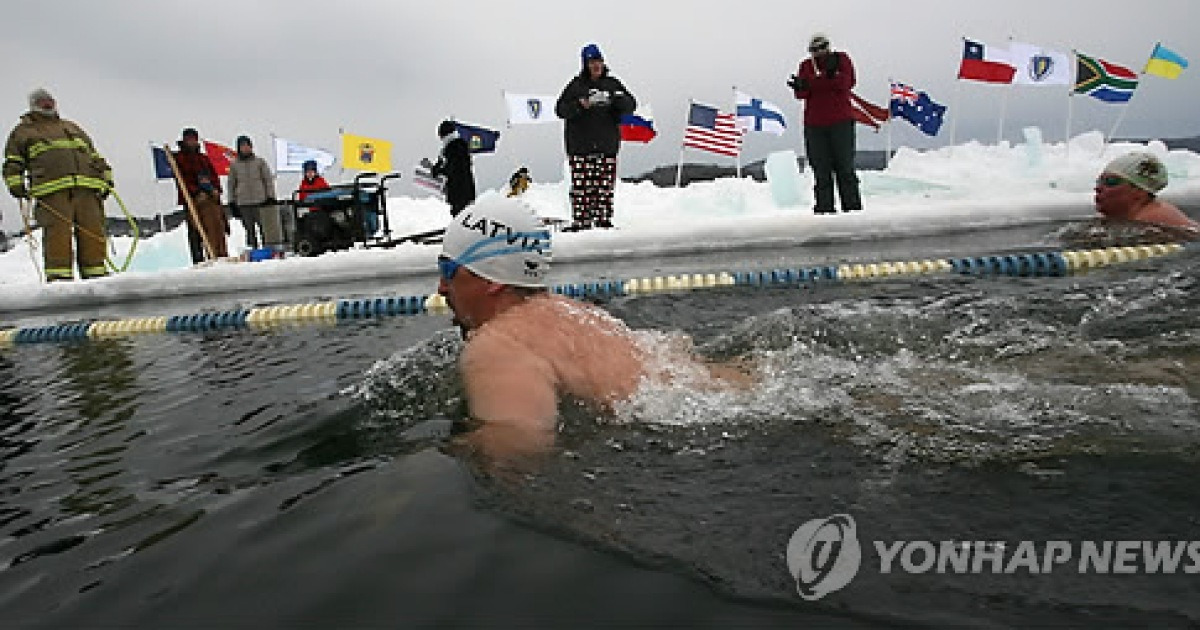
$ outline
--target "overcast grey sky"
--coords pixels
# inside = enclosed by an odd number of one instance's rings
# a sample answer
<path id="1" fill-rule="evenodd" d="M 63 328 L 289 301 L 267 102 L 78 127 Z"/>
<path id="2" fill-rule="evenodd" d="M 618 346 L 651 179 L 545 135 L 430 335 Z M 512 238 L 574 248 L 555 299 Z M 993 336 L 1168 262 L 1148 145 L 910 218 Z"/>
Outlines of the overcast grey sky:
<path id="1" fill-rule="evenodd" d="M 1007 0 L 1003 2 L 856 0 L 821 2 L 762 0 L 750 3 L 677 0 L 603 3 L 369 0 L 338 3 L 307 0 L 41 0 L 4 2 L 0 46 L 0 121 L 5 135 L 26 107 L 29 90 L 44 85 L 56 95 L 62 115 L 82 124 L 115 168 L 118 188 L 137 214 L 152 215 L 172 198 L 169 185 L 153 186 L 148 142 L 175 141 L 184 126 L 196 126 L 204 137 L 229 144 L 242 132 L 270 159 L 270 134 L 339 151 L 338 129 L 396 142 L 395 164 L 407 175 L 419 158 L 437 153 L 436 125 L 445 115 L 502 129 L 499 152 L 476 158 L 476 175 L 482 188 L 499 186 L 517 165 L 527 164 L 538 181 L 559 180 L 562 160 L 561 124 L 506 128 L 502 90 L 556 95 L 579 67 L 579 47 L 598 42 L 613 72 L 644 103 L 652 104 L 660 136 L 651 145 L 627 145 L 621 153 L 620 174 L 629 176 L 677 159 L 688 99 L 728 107 L 733 86 L 786 107 L 792 129 L 783 137 L 750 138 L 743 160 L 758 160 L 771 151 L 799 146 L 799 108 L 786 85 L 814 31 L 823 31 L 856 62 L 859 95 L 884 105 L 890 78 L 904 80 L 952 107 L 959 141 L 970 138 L 993 142 L 1004 88 L 955 81 L 963 35 L 1002 45 L 1010 38 L 1068 51 L 1074 49 L 1140 70 L 1157 40 L 1194 62 L 1178 81 L 1147 77 L 1134 99 L 1120 133 L 1133 136 L 1200 136 L 1200 47 L 1196 44 L 1200 5 L 1196 0 Z M 1009 98 L 1006 138 L 1016 142 L 1023 126 L 1040 124 L 1048 141 L 1061 141 L 1066 120 L 1065 88 L 1017 88 Z M 1075 131 L 1110 127 L 1120 108 L 1081 98 L 1075 101 Z M 937 147 L 945 137 L 929 142 L 903 123 L 893 133 L 896 144 Z M 884 138 L 860 127 L 859 148 L 882 148 Z M 3 194 L 4 227 L 16 226 L 16 204 Z M 688 152 L 690 161 L 722 162 L 723 158 Z"/>

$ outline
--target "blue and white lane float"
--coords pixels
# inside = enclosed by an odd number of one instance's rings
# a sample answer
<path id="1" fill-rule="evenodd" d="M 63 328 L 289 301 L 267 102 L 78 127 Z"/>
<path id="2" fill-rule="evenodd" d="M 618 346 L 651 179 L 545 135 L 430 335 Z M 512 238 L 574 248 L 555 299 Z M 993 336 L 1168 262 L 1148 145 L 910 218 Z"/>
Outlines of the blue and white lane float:
<path id="1" fill-rule="evenodd" d="M 700 273 L 556 285 L 551 289 L 554 293 L 576 298 L 603 298 L 735 286 L 809 285 L 952 273 L 979 276 L 1056 277 L 1080 271 L 1164 256 L 1182 251 L 1186 246 L 1179 243 L 1084 250 L 1058 251 L 963 258 L 844 264 L 803 268 L 786 268 L 757 271 Z M 199 332 L 240 328 L 262 329 L 293 323 L 335 323 L 375 317 L 445 313 L 449 308 L 441 295 L 425 295 L 347 299 L 325 302 L 251 308 L 159 317 L 72 322 L 49 326 L 0 330 L 0 347 L 25 344 L 121 337 L 138 334 Z"/>

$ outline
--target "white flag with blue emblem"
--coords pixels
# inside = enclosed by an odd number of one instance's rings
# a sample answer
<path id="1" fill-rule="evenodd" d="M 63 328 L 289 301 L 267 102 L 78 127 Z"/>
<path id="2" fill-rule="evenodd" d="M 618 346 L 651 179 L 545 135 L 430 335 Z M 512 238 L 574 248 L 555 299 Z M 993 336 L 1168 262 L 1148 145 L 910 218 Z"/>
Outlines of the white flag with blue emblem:
<path id="1" fill-rule="evenodd" d="M 334 163 L 335 157 L 333 153 L 323 149 L 305 146 L 283 138 L 275 137 L 274 143 L 276 162 L 276 172 L 301 172 L 303 164 L 310 159 L 316 161 L 320 172 L 323 172 Z"/>
<path id="2" fill-rule="evenodd" d="M 520 94 L 504 92 L 508 110 L 508 121 L 509 125 L 524 124 L 534 124 L 556 122 L 560 121 L 555 112 L 556 98 L 548 95 Z"/>
<path id="3" fill-rule="evenodd" d="M 764 132 L 779 136 L 783 135 L 786 129 L 786 123 L 782 108 L 774 104 L 735 90 L 736 109 L 735 114 L 739 126 L 746 131 Z"/>
<path id="4" fill-rule="evenodd" d="M 1012 42 L 1009 48 L 1010 60 L 1016 71 L 1012 83 L 1020 85 L 1073 85 L 1072 76 L 1074 64 L 1070 56 L 1062 52 L 1026 43 Z"/>

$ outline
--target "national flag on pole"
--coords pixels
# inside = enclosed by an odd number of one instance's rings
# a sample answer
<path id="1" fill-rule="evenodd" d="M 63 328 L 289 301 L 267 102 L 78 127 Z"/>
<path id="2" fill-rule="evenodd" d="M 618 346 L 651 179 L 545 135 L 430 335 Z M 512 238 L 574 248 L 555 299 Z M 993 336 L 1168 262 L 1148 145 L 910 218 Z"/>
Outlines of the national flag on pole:
<path id="1" fill-rule="evenodd" d="M 277 136 L 274 140 L 275 158 L 276 163 L 275 167 L 276 173 L 291 172 L 302 172 L 304 163 L 309 160 L 313 160 L 317 163 L 319 170 L 323 172 L 334 163 L 335 157 L 332 152 L 317 148 L 308 147 Z"/>
<path id="2" fill-rule="evenodd" d="M 1016 70 L 1012 83 L 1020 85 L 1071 85 L 1071 62 L 1068 54 L 1026 43 L 1012 42 L 1009 47 L 1009 57 Z"/>
<path id="3" fill-rule="evenodd" d="M 1012 64 L 1006 51 L 998 47 L 990 46 L 978 41 L 967 39 L 963 39 L 964 47 L 961 64 L 958 73 L 958 78 L 982 82 L 1008 84 L 1013 81 L 1016 69 Z"/>
<path id="4" fill-rule="evenodd" d="M 173 180 L 174 178 L 170 165 L 163 147 L 155 146 L 151 145 L 152 155 L 156 180 Z"/>
<path id="5" fill-rule="evenodd" d="M 622 141 L 646 143 L 650 142 L 657 134 L 653 124 L 653 115 L 650 106 L 639 106 L 637 110 L 631 114 L 622 115 L 620 122 L 620 133 Z"/>
<path id="6" fill-rule="evenodd" d="M 783 135 L 786 130 L 786 122 L 782 108 L 772 103 L 754 97 L 748 94 L 735 90 L 736 118 L 739 127 L 744 131 L 766 132 L 778 136 Z"/>
<path id="7" fill-rule="evenodd" d="M 342 164 L 345 168 L 380 173 L 391 172 L 391 161 L 392 143 L 385 140 L 350 134 L 342 133 Z"/>
<path id="8" fill-rule="evenodd" d="M 1107 103 L 1124 103 L 1130 100 L 1138 84 L 1137 74 L 1129 68 L 1076 52 L 1076 80 L 1072 91 L 1077 94 L 1086 94 Z"/>
<path id="9" fill-rule="evenodd" d="M 1189 64 L 1185 58 L 1161 45 L 1161 43 L 1157 43 L 1145 67 L 1143 72 L 1169 79 L 1176 79 Z"/>
<path id="10" fill-rule="evenodd" d="M 546 95 L 519 94 L 504 92 L 508 113 L 508 124 L 512 125 L 521 124 L 534 124 L 558 122 L 560 120 L 555 113 L 556 98 L 552 96 Z"/>
<path id="11" fill-rule="evenodd" d="M 891 88 L 890 111 L 893 116 L 907 120 L 928 136 L 936 136 L 941 128 L 946 110 L 946 106 L 934 102 L 925 92 L 916 90 L 910 86 L 900 83 L 893 83 Z"/>
<path id="12" fill-rule="evenodd" d="M 851 91 L 852 113 L 855 121 L 878 130 L 882 124 L 886 122 L 890 117 L 890 113 L 888 108 L 875 105 L 863 99 Z"/>
<path id="13" fill-rule="evenodd" d="M 743 133 L 738 126 L 733 113 L 722 113 L 716 108 L 701 104 L 691 103 L 687 125 L 682 146 L 736 158 L 740 155 Z"/>
<path id="14" fill-rule="evenodd" d="M 203 143 L 204 151 L 212 164 L 218 176 L 228 176 L 231 162 L 236 159 L 236 152 L 228 147 L 218 143 L 205 140 Z"/>
<path id="15" fill-rule="evenodd" d="M 479 126 L 456 122 L 458 135 L 466 141 L 471 153 L 491 153 L 496 151 L 497 143 L 500 136 L 500 132 Z"/>

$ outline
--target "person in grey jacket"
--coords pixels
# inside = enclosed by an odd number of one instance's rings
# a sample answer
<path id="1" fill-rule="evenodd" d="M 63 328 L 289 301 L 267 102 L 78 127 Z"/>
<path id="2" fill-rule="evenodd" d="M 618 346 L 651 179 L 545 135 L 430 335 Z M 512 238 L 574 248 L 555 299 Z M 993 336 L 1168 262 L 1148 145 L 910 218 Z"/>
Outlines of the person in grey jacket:
<path id="1" fill-rule="evenodd" d="M 252 141 L 245 135 L 236 138 L 237 158 L 230 165 L 228 179 L 229 207 L 233 216 L 240 219 L 246 231 L 246 246 L 251 249 L 257 249 L 261 246 L 280 248 L 284 244 L 275 190 L 275 179 L 266 160 L 254 154 Z M 259 229 L 263 237 L 260 242 Z"/>

